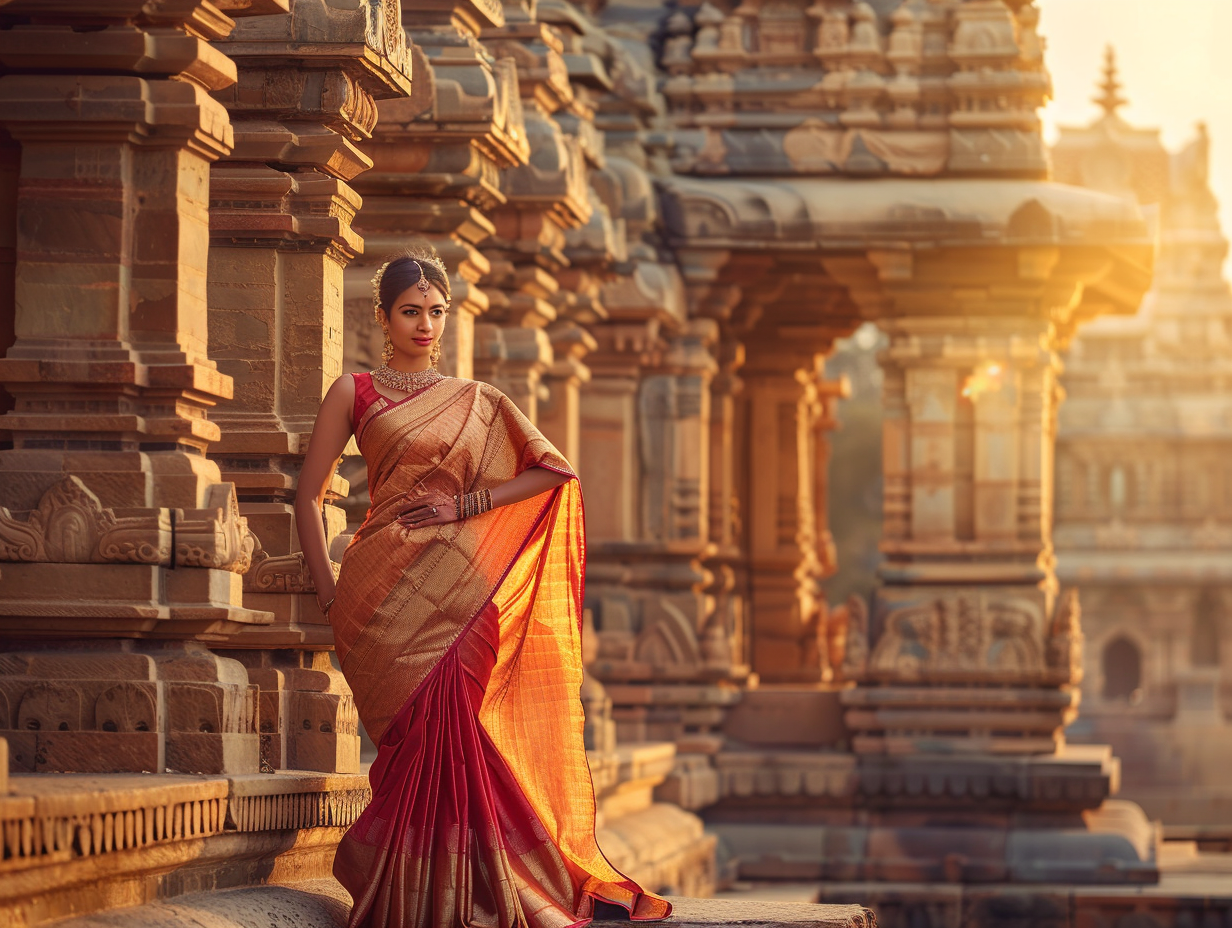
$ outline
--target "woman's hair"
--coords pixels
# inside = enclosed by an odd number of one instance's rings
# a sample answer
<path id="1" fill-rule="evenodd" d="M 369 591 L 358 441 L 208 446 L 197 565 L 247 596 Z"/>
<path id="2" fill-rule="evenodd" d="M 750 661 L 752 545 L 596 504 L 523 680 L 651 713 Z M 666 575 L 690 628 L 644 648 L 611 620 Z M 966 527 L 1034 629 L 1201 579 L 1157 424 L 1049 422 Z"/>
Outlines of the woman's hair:
<path id="1" fill-rule="evenodd" d="M 451 301 L 450 282 L 445 266 L 431 245 L 414 247 L 388 261 L 378 272 L 374 280 L 374 300 L 376 308 L 388 318 L 394 301 L 402 293 L 423 279 L 436 286 L 445 297 L 446 305 Z"/>

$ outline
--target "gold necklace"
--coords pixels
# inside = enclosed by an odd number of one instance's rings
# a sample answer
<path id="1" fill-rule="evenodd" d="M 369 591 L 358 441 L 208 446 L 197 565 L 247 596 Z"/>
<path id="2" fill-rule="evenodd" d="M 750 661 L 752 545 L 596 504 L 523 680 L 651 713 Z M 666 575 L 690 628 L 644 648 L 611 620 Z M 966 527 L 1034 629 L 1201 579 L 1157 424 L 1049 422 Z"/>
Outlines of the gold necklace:
<path id="1" fill-rule="evenodd" d="M 410 394 L 433 384 L 445 377 L 436 368 L 432 367 L 419 371 L 407 372 L 391 368 L 387 364 L 372 372 L 371 375 L 374 380 L 391 389 Z"/>

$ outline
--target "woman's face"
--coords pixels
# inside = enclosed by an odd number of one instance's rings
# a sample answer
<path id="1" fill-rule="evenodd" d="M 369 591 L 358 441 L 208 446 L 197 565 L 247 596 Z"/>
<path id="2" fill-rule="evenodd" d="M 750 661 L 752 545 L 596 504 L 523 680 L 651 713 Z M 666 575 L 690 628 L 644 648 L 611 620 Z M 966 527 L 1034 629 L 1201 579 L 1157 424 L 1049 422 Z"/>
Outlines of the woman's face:
<path id="1" fill-rule="evenodd" d="M 392 366 L 411 370 L 420 369 L 428 363 L 435 345 L 444 331 L 447 309 L 444 294 L 433 284 L 426 293 L 420 291 L 416 284 L 401 292 L 393 302 L 389 315 L 389 334 L 394 350 L 394 356 L 390 362 Z"/>

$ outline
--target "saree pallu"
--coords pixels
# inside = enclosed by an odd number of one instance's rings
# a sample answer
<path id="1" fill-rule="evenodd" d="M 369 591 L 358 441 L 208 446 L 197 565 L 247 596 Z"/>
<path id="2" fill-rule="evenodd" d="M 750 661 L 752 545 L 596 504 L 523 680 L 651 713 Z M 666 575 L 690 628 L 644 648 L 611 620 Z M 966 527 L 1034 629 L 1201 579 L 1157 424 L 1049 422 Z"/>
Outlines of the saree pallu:
<path id="1" fill-rule="evenodd" d="M 343 558 L 331 619 L 339 656 L 363 723 L 379 749 L 370 776 L 374 799 L 340 843 L 333 872 L 354 898 L 350 928 L 566 928 L 587 923 L 596 899 L 624 906 L 636 920 L 666 918 L 671 905 L 641 889 L 609 865 L 595 843 L 595 801 L 582 738 L 580 630 L 585 552 L 580 491 L 568 463 L 503 394 L 486 384 L 449 377 L 400 402 L 379 398 L 354 423 L 360 449 L 368 465 L 371 508 Z M 435 489 L 450 495 L 496 487 L 534 465 L 572 478 L 549 493 L 450 524 L 413 529 L 396 521 L 417 494 Z"/>

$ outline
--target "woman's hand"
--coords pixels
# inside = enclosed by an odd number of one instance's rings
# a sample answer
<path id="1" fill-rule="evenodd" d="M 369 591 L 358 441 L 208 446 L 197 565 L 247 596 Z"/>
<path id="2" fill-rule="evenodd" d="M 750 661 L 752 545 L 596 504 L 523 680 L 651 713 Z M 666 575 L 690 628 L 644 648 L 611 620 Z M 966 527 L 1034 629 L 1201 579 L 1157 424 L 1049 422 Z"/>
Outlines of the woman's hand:
<path id="1" fill-rule="evenodd" d="M 397 521 L 403 526 L 417 528 L 446 524 L 456 521 L 456 506 L 452 496 L 436 491 L 428 491 L 411 499 L 408 509 L 400 514 Z"/>

